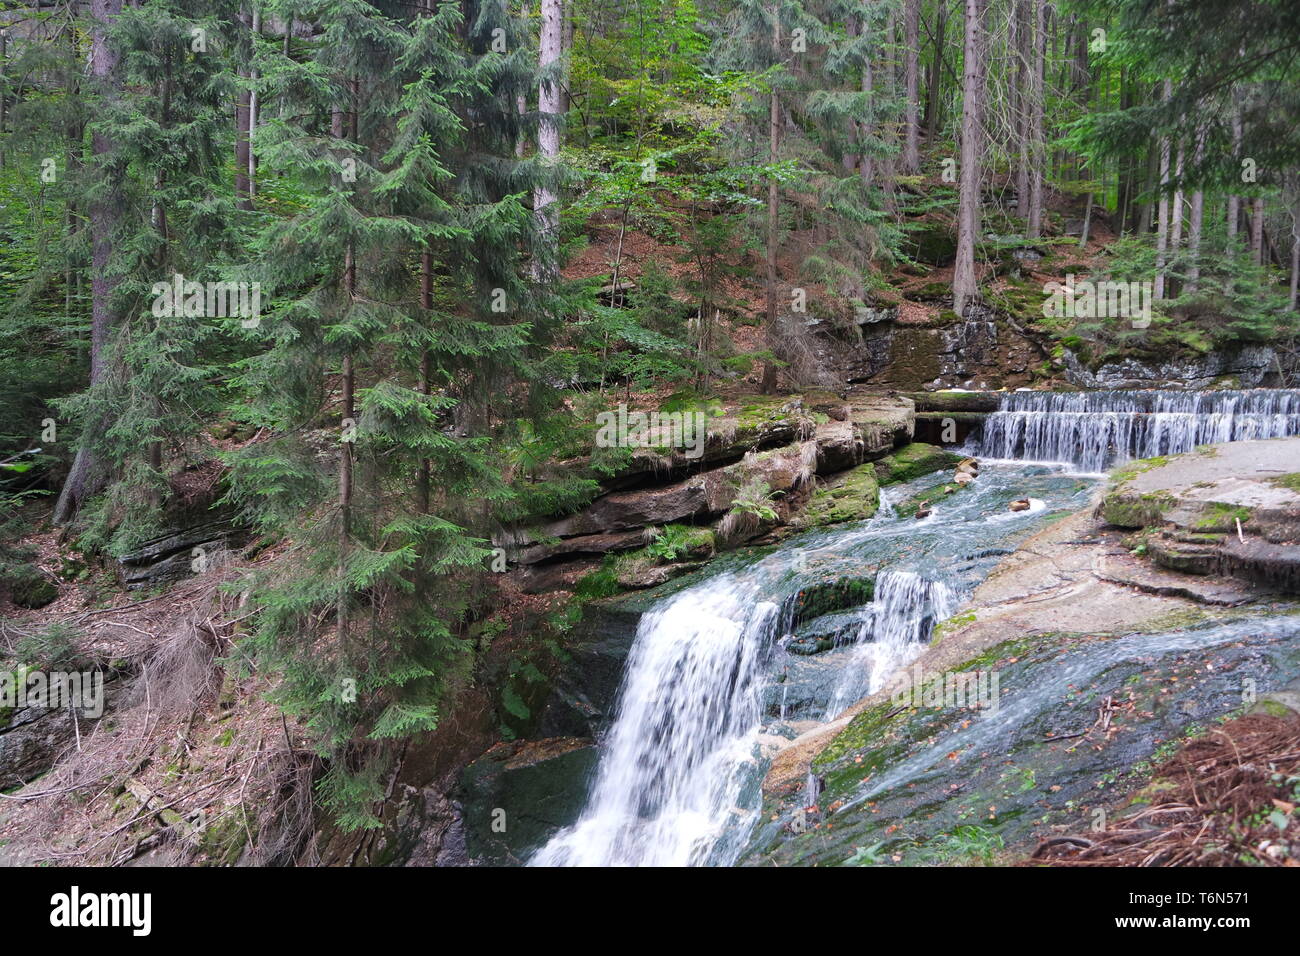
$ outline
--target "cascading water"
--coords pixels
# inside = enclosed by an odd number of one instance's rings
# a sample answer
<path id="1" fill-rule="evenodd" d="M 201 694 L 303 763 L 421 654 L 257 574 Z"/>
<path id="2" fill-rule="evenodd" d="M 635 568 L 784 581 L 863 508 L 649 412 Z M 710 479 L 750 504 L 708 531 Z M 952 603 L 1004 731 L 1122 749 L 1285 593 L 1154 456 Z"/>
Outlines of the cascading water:
<path id="1" fill-rule="evenodd" d="M 1010 393 L 986 424 L 976 446 L 986 461 L 976 484 L 959 495 L 936 497 L 932 516 L 920 521 L 896 515 L 886 499 L 874 519 L 801 536 L 771 554 L 718 573 L 661 600 L 641 619 L 587 802 L 576 823 L 558 832 L 529 862 L 533 865 L 727 865 L 736 861 L 758 822 L 765 760 L 761 743 L 793 738 L 810 726 L 838 716 L 921 653 L 935 623 L 954 612 L 965 594 L 1049 512 L 1076 511 L 1088 499 L 1093 483 L 1071 470 L 1097 471 L 1118 459 L 1182 452 L 1204 443 L 1300 434 L 1300 391 L 1203 392 Z M 809 589 L 845 578 L 875 577 L 875 596 L 869 605 L 807 613 L 802 597 Z M 903 500 L 941 486 L 944 476 L 931 476 L 889 489 L 887 499 Z M 873 781 L 872 793 L 934 756 L 928 752 Z M 978 724 L 978 733 L 988 736 L 1019 712 L 1009 706 L 1006 716 Z M 1140 653 L 1151 641 L 1115 643 L 1110 653 Z M 1027 496 L 1045 505 L 1011 513 L 1011 501 Z M 809 775 L 807 801 L 817 803 L 821 781 Z M 1007 463 L 1016 459 L 1065 463 L 1054 467 Z"/>
<path id="2" fill-rule="evenodd" d="M 557 835 L 531 862 L 535 865 L 607 866 L 618 865 L 682 866 L 706 863 L 740 799 L 746 765 L 753 763 L 762 702 L 762 665 L 778 634 L 778 605 L 763 600 L 757 581 L 724 574 L 680 594 L 642 618 L 629 660 L 616 716 L 587 808 L 575 826 Z"/>
<path id="3" fill-rule="evenodd" d="M 530 865 L 728 865 L 735 860 L 758 819 L 764 770 L 760 736 L 794 738 L 805 720 L 821 718 L 831 705 L 840 712 L 921 652 L 931 629 L 1013 544 L 1036 525 L 1037 517 L 1007 511 L 1008 502 L 1026 492 L 1050 499 L 1055 506 L 1078 507 L 1087 496 L 1088 484 L 1058 471 L 995 465 L 985 470 L 977 487 L 947 501 L 925 522 L 895 515 L 887 502 L 872 520 L 809 534 L 742 568 L 723 571 L 660 601 L 641 618 L 588 800 L 576 823 L 560 831 L 530 859 Z M 800 596 L 812 588 L 846 578 L 876 577 L 875 599 L 866 608 L 823 615 L 835 633 L 847 615 L 857 614 L 860 622 L 850 643 L 808 658 L 786 653 L 786 638 L 801 613 Z M 904 498 L 937 479 L 933 476 L 888 491 Z"/>
<path id="4" fill-rule="evenodd" d="M 889 675 L 916 655 L 936 624 L 951 614 L 955 604 L 955 595 L 944 583 L 930 580 L 912 571 L 885 571 L 877 578 L 872 614 L 862 630 L 828 704 L 824 719 L 830 720 L 840 715 L 849 705 L 882 687 Z"/>
<path id="5" fill-rule="evenodd" d="M 986 417 L 977 445 L 977 453 L 987 458 L 1069 462 L 1086 471 L 1098 472 L 1118 461 L 1191 451 L 1198 445 L 1229 441 L 1269 438 L 1300 434 L 1300 390 L 1261 389 L 1244 391 L 1182 392 L 1165 391 L 1013 392 L 1003 397 L 1000 410 Z"/>

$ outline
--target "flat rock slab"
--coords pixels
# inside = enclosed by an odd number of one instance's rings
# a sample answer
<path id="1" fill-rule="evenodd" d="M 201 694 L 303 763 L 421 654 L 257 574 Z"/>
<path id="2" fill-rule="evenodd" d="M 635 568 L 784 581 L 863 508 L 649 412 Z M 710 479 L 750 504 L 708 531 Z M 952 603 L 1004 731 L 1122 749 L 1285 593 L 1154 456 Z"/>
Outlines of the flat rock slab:
<path id="1" fill-rule="evenodd" d="M 1123 550 L 1100 554 L 1094 572 L 1100 580 L 1160 596 L 1185 598 L 1200 604 L 1231 607 L 1247 603 L 1258 597 L 1255 589 L 1242 582 L 1226 578 L 1193 576 L 1164 570 Z"/>
<path id="2" fill-rule="evenodd" d="M 1292 438 L 1224 443 L 1186 454 L 1172 457 L 1162 464 L 1144 470 L 1123 482 L 1123 490 L 1140 494 L 1168 493 L 1174 497 L 1191 501 L 1220 502 L 1248 507 L 1284 510 L 1300 509 L 1300 492 L 1268 480 L 1286 475 L 1300 474 L 1300 436 Z"/>

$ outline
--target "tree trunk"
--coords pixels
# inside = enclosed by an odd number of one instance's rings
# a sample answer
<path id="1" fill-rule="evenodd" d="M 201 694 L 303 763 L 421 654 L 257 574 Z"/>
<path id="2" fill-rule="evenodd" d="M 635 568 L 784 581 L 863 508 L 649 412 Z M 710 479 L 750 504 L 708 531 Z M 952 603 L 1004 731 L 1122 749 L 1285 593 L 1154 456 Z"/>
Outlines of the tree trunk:
<path id="1" fill-rule="evenodd" d="M 943 48 L 947 27 L 947 12 L 945 4 L 939 3 L 936 12 L 936 25 L 933 39 L 934 52 L 927 79 L 927 97 L 926 120 L 927 140 L 931 143 L 936 142 L 942 115 L 942 82 Z"/>
<path id="2" fill-rule="evenodd" d="M 1264 227 L 1264 197 L 1256 197 L 1253 202 L 1251 225 L 1251 252 L 1253 261 L 1258 265 L 1264 265 L 1264 245 L 1263 241 Z"/>
<path id="3" fill-rule="evenodd" d="M 1041 236 L 1043 211 L 1043 192 L 1046 157 L 1046 145 L 1044 139 L 1044 78 L 1046 47 L 1046 0 L 1033 0 L 1034 19 L 1028 102 L 1028 129 L 1031 153 L 1029 179 L 1029 205 L 1027 215 L 1026 235 L 1030 238 Z"/>
<path id="4" fill-rule="evenodd" d="M 775 351 L 777 340 L 778 307 L 777 302 L 777 252 L 779 233 L 779 221 L 778 185 L 775 173 L 768 176 L 766 256 L 766 300 L 765 329 L 769 349 Z M 778 160 L 781 141 L 781 110 L 778 93 L 774 85 L 770 97 L 769 122 L 769 162 L 774 165 Z M 765 395 L 775 391 L 777 383 L 777 368 L 774 361 L 769 360 L 764 363 L 760 388 Z M 777 7 L 770 7 L 773 24 L 772 49 L 774 58 L 780 58 L 780 27 Z"/>
<path id="5" fill-rule="evenodd" d="M 256 86 L 259 76 L 257 69 L 250 67 L 250 89 L 248 97 L 247 172 L 249 206 L 252 207 L 256 194 L 256 162 L 253 143 L 258 122 L 258 94 Z M 251 16 L 251 32 L 255 50 L 256 39 L 261 30 L 261 13 L 254 5 Z"/>
<path id="6" fill-rule="evenodd" d="M 1204 192 L 1198 188 L 1192 194 L 1189 211 L 1188 238 L 1188 258 L 1186 291 L 1190 293 L 1196 291 L 1199 281 L 1200 262 L 1199 257 L 1203 228 L 1204 202 Z M 1205 128 L 1197 128 L 1194 158 L 1196 166 L 1199 167 L 1203 158 Z"/>
<path id="7" fill-rule="evenodd" d="M 1029 84 L 1028 69 L 1031 32 L 1028 22 L 1026 0 L 1013 0 L 1009 26 L 1010 36 L 1009 45 L 1014 61 L 1014 81 L 1011 85 L 1011 122 L 1017 147 L 1016 190 L 1017 215 L 1027 220 L 1029 209 L 1029 142 L 1027 96 Z"/>
<path id="8" fill-rule="evenodd" d="M 106 345 L 121 319 L 111 300 L 122 277 L 109 271 L 110 258 L 123 210 L 121 161 L 115 157 L 116 143 L 100 128 L 92 135 L 92 147 L 104 188 L 90 205 L 92 318 L 90 364 L 90 384 L 92 388 L 106 377 Z M 106 414 L 92 412 L 86 423 L 73 464 L 56 503 L 53 519 L 56 524 L 65 524 L 73 518 L 86 500 L 103 486 L 106 477 L 91 444 L 110 426 Z M 107 101 L 118 96 L 118 52 L 107 38 L 107 31 L 121 13 L 123 0 L 91 0 L 92 23 L 90 73 L 94 87 Z"/>
<path id="9" fill-rule="evenodd" d="M 1160 185 L 1157 220 L 1156 267 L 1156 274 L 1154 282 L 1154 298 L 1159 300 L 1165 297 L 1165 269 L 1169 239 L 1169 227 L 1170 205 L 1167 189 L 1170 175 L 1170 143 L 1168 138 L 1161 138 L 1159 145 L 1160 154 L 1159 177 Z M 1169 100 L 1172 88 L 1171 81 L 1165 80 L 1163 88 L 1163 99 Z"/>
<path id="10" fill-rule="evenodd" d="M 1231 121 L 1234 164 L 1240 163 L 1240 151 L 1243 132 L 1240 107 L 1235 88 L 1232 93 L 1233 99 L 1233 105 Z M 1227 199 L 1227 235 L 1230 246 L 1232 240 L 1237 236 L 1239 228 L 1241 205 L 1241 197 L 1235 193 L 1231 193 Z"/>
<path id="11" fill-rule="evenodd" d="M 246 82 L 250 76 L 246 70 L 238 69 L 235 74 L 240 82 L 236 96 L 235 123 L 235 192 L 238 208 L 249 211 L 253 208 L 250 196 L 250 185 L 248 175 L 251 151 L 248 137 L 250 110 L 250 92 Z M 239 21 L 246 26 L 252 24 L 249 16 L 241 12 L 238 16 Z"/>
<path id="12" fill-rule="evenodd" d="M 1300 304 L 1300 201 L 1292 209 L 1292 240 L 1290 270 L 1289 301 L 1288 307 L 1289 311 L 1295 312 Z"/>
<path id="13" fill-rule="evenodd" d="M 864 187 L 869 187 L 875 178 L 875 169 L 873 160 L 869 152 L 870 147 L 869 141 L 873 133 L 873 123 L 864 120 L 859 126 L 859 136 L 863 151 L 861 155 L 860 169 L 860 176 Z M 868 96 L 866 98 L 869 103 L 875 98 L 872 96 L 874 85 L 873 64 L 870 55 L 863 60 L 860 81 L 861 91 Z M 865 33 L 865 21 L 862 28 Z"/>
<path id="14" fill-rule="evenodd" d="M 541 259 L 535 272 L 538 280 L 549 281 L 555 277 L 558 266 L 558 242 L 559 220 L 556 175 L 561 143 L 561 123 L 564 106 L 563 88 L 560 79 L 564 29 L 563 0 L 541 0 L 541 20 L 539 54 L 539 70 L 543 75 L 539 85 L 539 101 L 538 150 L 544 162 L 543 182 L 534 191 L 534 207 L 540 239 Z"/>
<path id="15" fill-rule="evenodd" d="M 982 115 L 986 64 L 982 59 L 984 19 L 987 0 L 965 0 L 965 29 L 963 75 L 963 104 L 960 151 L 958 228 L 958 238 L 953 280 L 954 312 L 964 317 L 967 305 L 978 293 L 974 259 L 974 248 L 980 221 L 981 155 L 983 134 Z"/>
<path id="16" fill-rule="evenodd" d="M 7 129 L 7 84 L 6 77 L 7 55 L 7 30 L 0 27 L 0 169 L 4 169 L 5 161 L 4 145 L 7 141 L 6 137 Z"/>
<path id="17" fill-rule="evenodd" d="M 342 393 L 342 422 L 345 432 L 340 443 L 339 484 L 339 574 L 339 592 L 336 616 L 340 642 L 346 646 L 349 633 L 349 592 L 347 567 L 351 541 L 353 486 L 353 459 L 352 444 L 345 431 L 350 427 L 355 428 L 355 381 L 353 357 L 349 351 L 343 358 L 341 379 Z M 350 304 L 355 294 L 355 252 L 350 242 L 346 249 L 343 279 L 344 289 Z"/>
<path id="18" fill-rule="evenodd" d="M 919 171 L 919 89 L 919 24 L 921 0 L 905 0 L 904 15 L 904 44 L 905 132 L 902 162 L 903 174 L 914 175 Z"/>
<path id="19" fill-rule="evenodd" d="M 432 251 L 426 246 L 421 257 L 421 281 L 420 300 L 426 321 L 431 321 L 431 312 L 433 307 L 432 286 Z M 420 463 L 419 475 L 417 483 L 417 497 L 421 513 L 428 514 L 430 510 L 430 493 L 431 477 L 430 460 L 424 457 Z M 422 356 L 420 370 L 421 391 L 427 397 L 431 395 L 432 389 L 431 353 L 426 348 Z"/>

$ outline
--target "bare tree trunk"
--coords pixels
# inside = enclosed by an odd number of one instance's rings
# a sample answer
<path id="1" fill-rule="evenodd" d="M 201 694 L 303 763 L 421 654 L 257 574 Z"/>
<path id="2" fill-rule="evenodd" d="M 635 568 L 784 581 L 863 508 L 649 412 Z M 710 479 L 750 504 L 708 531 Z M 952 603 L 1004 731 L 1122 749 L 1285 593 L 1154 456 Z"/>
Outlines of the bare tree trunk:
<path id="1" fill-rule="evenodd" d="M 1240 151 L 1243 132 L 1240 105 L 1235 88 L 1232 92 L 1233 104 L 1231 123 L 1232 129 L 1233 155 L 1235 161 L 1240 161 Z M 1230 243 L 1238 235 L 1241 209 L 1241 197 L 1235 193 L 1231 193 L 1227 199 L 1227 236 Z"/>
<path id="2" fill-rule="evenodd" d="M 539 85 L 539 100 L 538 150 L 546 165 L 545 179 L 534 192 L 534 209 L 542 245 L 541 260 L 535 274 L 540 280 L 549 281 L 554 279 L 558 265 L 558 241 L 559 223 L 558 194 L 555 183 L 561 143 L 561 124 L 565 101 L 560 75 L 563 52 L 564 0 L 541 0 L 541 22 L 539 52 L 539 70 L 543 75 Z"/>
<path id="3" fill-rule="evenodd" d="M 1011 35 L 1009 45 L 1015 60 L 1014 67 L 1015 80 L 1011 85 L 1012 111 L 1011 121 L 1015 136 L 1017 149 L 1016 186 L 1017 215 L 1027 220 L 1029 209 L 1029 142 L 1027 96 L 1029 83 L 1028 68 L 1031 32 L 1027 17 L 1026 0 L 1013 0 L 1009 28 Z"/>
<path id="4" fill-rule="evenodd" d="M 874 131 L 872 122 L 864 121 L 859 126 L 859 136 L 864 148 L 861 157 L 860 172 L 861 180 L 864 186 L 869 186 L 875 180 L 875 171 L 874 162 L 869 153 L 869 140 Z M 869 103 L 873 98 L 874 78 L 872 61 L 869 55 L 864 59 L 860 78 L 861 90 L 864 94 L 869 94 L 866 98 Z M 865 33 L 865 21 L 862 29 Z"/>
<path id="5" fill-rule="evenodd" d="M 927 79 L 927 104 L 926 117 L 927 139 L 931 144 L 936 141 L 942 117 L 942 86 L 943 44 L 946 37 L 947 25 L 947 10 L 945 4 L 939 3 L 936 12 L 936 25 L 933 39 L 934 52 Z"/>
<path id="6" fill-rule="evenodd" d="M 1033 0 L 1034 30 L 1032 45 L 1032 63 L 1030 69 L 1030 86 L 1028 98 L 1028 129 L 1031 152 L 1029 179 L 1029 206 L 1027 216 L 1026 235 L 1030 238 L 1041 236 L 1043 213 L 1043 193 L 1046 157 L 1046 145 L 1044 139 L 1044 78 L 1046 47 L 1046 0 Z"/>
<path id="7" fill-rule="evenodd" d="M 0 169 L 4 169 L 5 161 L 4 145 L 7 141 L 6 137 L 7 127 L 7 85 L 6 78 L 7 56 L 7 44 L 8 36 L 6 28 L 0 28 Z"/>
<path id="8" fill-rule="evenodd" d="M 259 78 L 258 70 L 254 67 L 250 67 L 250 89 L 248 97 L 247 171 L 249 205 L 252 206 L 256 195 L 256 162 L 253 143 L 258 122 L 258 94 L 256 85 Z M 256 39 L 261 29 L 261 11 L 254 5 L 251 16 L 251 37 L 255 51 Z"/>
<path id="9" fill-rule="evenodd" d="M 765 327 L 769 348 L 774 350 L 777 343 L 777 251 L 779 235 L 779 224 L 778 183 L 774 174 L 768 178 L 766 260 L 766 320 Z M 781 141 L 781 109 L 777 91 L 774 85 L 770 97 L 769 124 L 769 162 L 774 165 L 778 160 Z M 766 394 L 774 393 L 777 383 L 777 368 L 775 362 L 770 360 L 764 363 L 761 382 L 761 391 Z M 773 24 L 772 48 L 774 56 L 780 57 L 780 26 L 777 9 L 774 5 L 771 9 Z"/>
<path id="10" fill-rule="evenodd" d="M 101 175 L 105 188 L 90 205 L 92 319 L 90 365 L 90 384 L 92 388 L 106 376 L 106 347 L 121 318 L 111 301 L 122 276 L 109 271 L 110 259 L 123 209 L 121 164 L 114 156 L 116 143 L 98 128 L 92 136 L 92 154 L 104 164 Z M 94 417 L 94 412 L 86 423 L 73 464 L 56 503 L 53 519 L 56 524 L 65 524 L 72 519 L 87 499 L 102 487 L 106 477 L 91 444 L 107 430 L 109 423 L 105 414 Z M 118 53 L 108 39 L 107 32 L 121 12 L 123 0 L 91 0 L 92 29 L 90 63 L 90 73 L 94 87 L 107 101 L 118 96 Z"/>
<path id="11" fill-rule="evenodd" d="M 1292 240 L 1290 270 L 1289 300 L 1288 307 L 1289 311 L 1296 312 L 1300 303 L 1300 201 L 1292 206 Z"/>
<path id="12" fill-rule="evenodd" d="M 339 544 L 340 548 L 339 567 L 340 574 L 338 604 L 336 617 L 340 642 L 346 645 L 349 632 L 348 574 L 347 569 L 351 540 L 353 489 L 353 464 L 352 443 L 345 435 L 340 444 L 339 489 Z M 349 351 L 343 358 L 341 381 L 342 389 L 342 418 L 344 428 L 355 427 L 355 381 L 353 357 Z M 344 288 L 350 303 L 355 293 L 355 252 L 350 242 L 345 253 Z"/>
<path id="13" fill-rule="evenodd" d="M 982 117 L 986 64 L 982 57 L 985 8 L 988 0 L 965 0 L 965 26 L 963 80 L 963 106 L 960 153 L 958 226 L 958 238 L 953 280 L 954 311 L 963 318 L 969 301 L 979 295 L 974 260 L 974 248 L 980 222 L 980 198 L 981 179 L 980 156 L 983 145 L 983 126 Z"/>
<path id="14" fill-rule="evenodd" d="M 1264 265 L 1264 245 L 1263 241 L 1264 229 L 1264 197 L 1256 197 L 1253 201 L 1251 228 L 1251 252 L 1253 261 L 1258 265 Z"/>
<path id="15" fill-rule="evenodd" d="M 564 0 L 564 8 L 562 12 L 562 52 L 563 62 L 561 94 L 562 98 L 562 112 L 567 115 L 572 104 L 569 87 L 570 79 L 570 57 L 573 46 L 575 33 L 575 22 L 571 9 L 572 0 Z"/>
<path id="16" fill-rule="evenodd" d="M 1147 160 L 1142 182 L 1144 193 L 1152 193 L 1156 188 L 1159 181 L 1159 165 L 1160 153 L 1159 142 L 1147 146 Z M 1137 232 L 1143 236 L 1153 231 L 1155 202 L 1148 200 L 1140 203 L 1138 211 L 1138 227 Z"/>
<path id="17" fill-rule="evenodd" d="M 421 255 L 421 278 L 420 301 L 426 321 L 430 320 L 431 312 L 433 307 L 432 280 L 433 267 L 431 250 L 427 244 Z M 430 510 L 431 466 L 428 458 L 421 459 L 417 484 L 417 497 L 421 513 L 428 514 Z M 422 356 L 420 370 L 421 393 L 427 397 L 432 394 L 432 359 L 429 349 L 424 349 Z"/>
<path id="18" fill-rule="evenodd" d="M 251 152 L 248 137 L 250 109 L 250 92 L 245 82 L 240 82 L 236 97 L 235 122 L 235 194 L 238 208 L 249 211 L 253 208 L 249 192 L 250 186 L 248 175 Z M 237 17 L 244 26 L 250 25 L 251 21 L 247 14 L 241 12 Z M 240 69 L 235 72 L 239 81 L 248 81 L 249 73 Z"/>
<path id="19" fill-rule="evenodd" d="M 921 0 L 905 0 L 904 15 L 904 47 L 905 133 L 902 166 L 903 173 L 914 176 L 919 170 L 919 93 L 918 89 L 919 75 L 919 24 Z"/>
<path id="20" fill-rule="evenodd" d="M 1170 141 L 1166 138 L 1162 138 L 1159 143 L 1160 158 L 1159 173 L 1160 186 L 1157 223 L 1156 264 L 1156 274 L 1154 282 L 1154 298 L 1158 300 L 1165 297 L 1165 272 L 1169 235 L 1169 223 L 1170 207 L 1167 189 L 1170 173 Z M 1171 94 L 1171 81 L 1165 80 L 1163 88 L 1163 99 L 1168 100 Z"/>
<path id="21" fill-rule="evenodd" d="M 1200 262 L 1199 257 L 1203 228 L 1204 204 L 1204 192 L 1198 188 L 1192 194 L 1189 212 L 1188 239 L 1188 258 L 1186 291 L 1192 293 L 1196 291 L 1199 283 Z M 1196 164 L 1199 168 L 1203 156 L 1205 129 L 1198 126 L 1194 156 Z"/>

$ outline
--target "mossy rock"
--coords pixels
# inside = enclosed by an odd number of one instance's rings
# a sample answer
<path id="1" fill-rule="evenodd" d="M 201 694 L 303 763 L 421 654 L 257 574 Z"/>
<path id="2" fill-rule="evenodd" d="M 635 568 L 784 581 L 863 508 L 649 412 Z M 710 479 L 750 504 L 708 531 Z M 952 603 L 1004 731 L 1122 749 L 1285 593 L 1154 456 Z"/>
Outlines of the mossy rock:
<path id="1" fill-rule="evenodd" d="M 1300 472 L 1296 472 L 1267 478 L 1265 480 L 1269 483 L 1296 492 L 1300 492 Z"/>
<path id="2" fill-rule="evenodd" d="M 1106 496 L 1102 503 L 1102 516 L 1108 524 L 1118 527 L 1131 528 L 1141 528 L 1164 524 L 1164 515 L 1176 506 L 1177 500 L 1167 492 L 1141 494 L 1113 493 Z"/>
<path id="3" fill-rule="evenodd" d="M 954 482 L 948 482 L 925 490 L 907 501 L 896 506 L 895 511 L 901 517 L 914 517 L 923 502 L 932 507 L 941 503 L 950 496 L 961 492 L 972 485 L 968 484 L 964 485 Z"/>
<path id="4" fill-rule="evenodd" d="M 59 593 L 57 587 L 37 572 L 30 569 L 19 575 L 9 581 L 10 600 L 17 607 L 28 609 L 37 609 L 45 607 L 57 599 Z"/>
<path id="5" fill-rule="evenodd" d="M 866 520 L 875 514 L 879 506 L 879 485 L 873 465 L 867 464 L 858 467 L 836 478 L 830 483 L 816 491 L 801 512 L 791 523 L 800 528 L 817 528 L 850 521 Z"/>
<path id="6" fill-rule="evenodd" d="M 797 596 L 797 606 L 792 624 L 796 628 L 803 623 L 832 613 L 869 604 L 874 598 L 874 577 L 856 577 L 846 576 L 812 584 L 802 589 Z"/>
<path id="7" fill-rule="evenodd" d="M 914 442 L 904 446 L 896 452 L 874 463 L 877 478 L 881 486 L 908 481 L 921 476 L 956 466 L 964 457 L 937 446 L 919 442 Z"/>
<path id="8" fill-rule="evenodd" d="M 957 239 L 954 226 L 947 222 L 927 221 L 908 226 L 902 249 L 906 255 L 918 262 L 939 267 L 951 265 L 955 260 L 957 244 Z"/>
<path id="9" fill-rule="evenodd" d="M 974 622 L 977 618 L 976 611 L 967 611 L 950 617 L 936 624 L 931 633 L 930 642 L 932 646 L 939 644 L 946 636 Z"/>
<path id="10" fill-rule="evenodd" d="M 1249 521 L 1252 515 L 1251 509 L 1244 506 L 1237 506 L 1220 502 L 1207 502 L 1202 508 L 1200 517 L 1196 519 L 1193 525 L 1196 531 L 1204 533 L 1218 533 L 1225 534 L 1235 532 L 1238 521 L 1244 526 Z"/>

